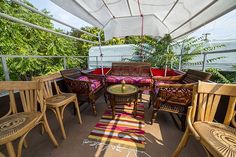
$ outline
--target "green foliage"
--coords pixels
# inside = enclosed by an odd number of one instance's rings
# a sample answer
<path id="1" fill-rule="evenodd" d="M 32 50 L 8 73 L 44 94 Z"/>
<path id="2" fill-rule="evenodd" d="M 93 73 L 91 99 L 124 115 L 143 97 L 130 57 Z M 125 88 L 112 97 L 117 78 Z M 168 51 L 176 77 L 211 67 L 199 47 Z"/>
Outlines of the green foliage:
<path id="1" fill-rule="evenodd" d="M 165 35 L 164 37 L 159 40 L 146 36 L 142 37 L 144 38 L 137 37 L 129 38 L 129 42 L 130 42 L 137 45 L 135 55 L 139 55 L 141 57 L 139 58 L 135 58 L 135 60 L 139 61 L 141 60 L 147 62 L 149 62 L 153 65 L 151 66 L 163 68 L 166 64 L 170 64 L 171 62 L 169 61 L 173 61 L 176 60 L 172 45 L 171 46 L 172 40 L 170 35 Z M 133 41 L 133 42 L 130 41 L 134 40 Z"/>
<path id="2" fill-rule="evenodd" d="M 79 55 L 75 46 L 75 41 L 49 33 L 31 28 L 20 24 L 14 23 L 8 20 L 0 18 L 0 53 L 7 55 L 38 55 L 42 56 L 57 55 L 55 56 L 64 55 Z M 32 58 L 12 58 L 7 60 L 7 64 L 9 68 L 10 74 L 11 79 L 16 80 L 28 80 L 31 76 L 44 74 L 55 71 L 61 70 L 63 67 L 63 60 L 56 58 L 42 58 L 38 59 Z M 10 15 L 18 18 L 46 28 L 61 32 L 61 30 L 57 30 L 53 28 L 53 24 L 49 19 L 37 14 L 30 11 L 18 5 L 11 2 L 11 1 L 4 0 L 0 2 L 0 11 Z M 49 11 L 43 10 L 43 12 L 49 15 Z M 33 7 L 29 2 L 25 1 L 24 2 Z"/>

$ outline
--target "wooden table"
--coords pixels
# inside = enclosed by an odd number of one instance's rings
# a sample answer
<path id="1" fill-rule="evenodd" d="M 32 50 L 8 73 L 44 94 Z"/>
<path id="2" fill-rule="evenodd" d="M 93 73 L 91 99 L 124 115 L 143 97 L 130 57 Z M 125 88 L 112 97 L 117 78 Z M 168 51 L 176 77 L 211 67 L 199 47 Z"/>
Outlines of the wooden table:
<path id="1" fill-rule="evenodd" d="M 135 118 L 137 109 L 138 91 L 138 87 L 134 86 L 135 85 L 125 84 L 119 84 L 115 85 L 112 85 L 108 87 L 107 86 L 107 91 L 108 99 L 110 103 L 112 111 L 112 117 L 114 120 L 115 116 L 115 105 L 117 104 L 134 103 L 134 108 L 133 113 Z"/>

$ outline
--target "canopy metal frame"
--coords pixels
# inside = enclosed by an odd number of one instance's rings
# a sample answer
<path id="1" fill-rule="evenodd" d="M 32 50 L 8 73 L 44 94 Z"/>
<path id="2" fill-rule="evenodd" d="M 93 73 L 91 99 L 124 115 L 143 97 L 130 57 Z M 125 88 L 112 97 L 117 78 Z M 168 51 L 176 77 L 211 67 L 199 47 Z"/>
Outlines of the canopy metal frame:
<path id="1" fill-rule="evenodd" d="M 150 13 L 144 13 L 143 15 L 145 20 L 147 15 L 151 15 L 155 18 L 162 23 L 166 30 L 164 30 L 165 34 L 169 34 L 173 35 L 173 40 L 178 39 L 190 33 L 212 21 L 227 13 L 236 8 L 236 3 L 232 0 L 227 4 L 225 8 L 217 12 L 213 9 L 217 9 L 220 5 L 224 4 L 224 0 L 210 0 L 209 3 L 204 4 L 201 8 L 192 14 L 177 25 L 171 24 L 167 20 L 170 16 L 172 11 L 177 9 L 180 3 L 184 2 L 177 0 L 173 1 L 173 5 L 169 7 L 166 13 L 162 17 L 156 16 L 156 12 Z M 80 0 L 68 0 L 68 5 L 64 5 L 63 0 L 50 0 L 54 3 L 64 9 L 81 18 L 95 26 L 99 27 L 105 31 L 105 40 L 109 40 L 113 37 L 121 37 L 126 36 L 131 34 L 124 35 L 124 33 L 118 33 L 124 31 L 121 29 L 116 30 L 116 27 L 112 30 L 114 24 L 118 23 L 122 26 L 125 23 L 120 23 L 116 21 L 109 26 L 107 25 L 111 22 L 116 19 L 129 18 L 133 18 L 139 16 L 133 9 L 131 5 L 131 0 L 124 0 L 123 4 L 123 7 L 127 7 L 127 15 L 118 14 L 116 16 L 113 11 L 114 11 L 115 6 L 110 7 L 109 1 L 101 0 L 103 6 L 98 9 L 104 8 L 106 9 L 102 9 L 110 14 L 106 15 L 107 20 L 103 21 L 101 20 L 104 18 L 99 15 L 94 14 L 89 11 L 90 5 L 86 6 L 86 1 L 82 1 L 80 4 Z M 81 14 L 77 14 L 75 9 L 70 10 L 70 5 L 74 4 L 73 8 L 81 9 L 82 10 Z M 216 14 L 215 16 L 210 16 L 207 19 L 202 17 L 201 15 L 205 16 L 208 12 L 214 14 L 214 10 Z M 127 29 L 126 31 L 137 35 L 138 28 L 135 32 L 130 26 L 130 30 Z M 164 33 L 158 33 L 154 35 L 152 32 L 147 33 L 145 29 L 146 35 L 153 35 L 162 36 Z M 206 19 L 199 23 L 195 22 L 198 21 L 198 17 Z M 116 1 L 116 3 L 120 3 L 122 1 Z M 197 4 L 196 0 L 193 5 Z M 135 0 L 135 2 L 139 2 L 139 0 Z M 141 3 L 141 5 L 147 5 Z M 189 27 L 186 30 L 185 27 Z M 98 12 L 98 10 L 95 11 Z M 197 24 L 191 24 L 195 23 Z M 150 4 L 151 5 L 152 1 Z"/>

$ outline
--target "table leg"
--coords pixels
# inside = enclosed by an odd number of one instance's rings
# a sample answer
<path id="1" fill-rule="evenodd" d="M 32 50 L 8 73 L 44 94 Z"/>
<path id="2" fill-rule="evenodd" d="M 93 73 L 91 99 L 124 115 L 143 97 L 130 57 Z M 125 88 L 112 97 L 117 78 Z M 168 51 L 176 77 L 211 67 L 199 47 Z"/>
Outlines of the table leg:
<path id="1" fill-rule="evenodd" d="M 112 119 L 115 119 L 115 103 L 113 99 L 111 102 L 112 115 Z"/>
<path id="2" fill-rule="evenodd" d="M 134 113 L 133 114 L 135 118 L 137 114 L 137 100 L 135 100 L 134 103 Z"/>
<path id="3" fill-rule="evenodd" d="M 9 157 L 16 157 L 16 156 L 12 142 L 10 142 L 6 144 L 7 149 Z"/>

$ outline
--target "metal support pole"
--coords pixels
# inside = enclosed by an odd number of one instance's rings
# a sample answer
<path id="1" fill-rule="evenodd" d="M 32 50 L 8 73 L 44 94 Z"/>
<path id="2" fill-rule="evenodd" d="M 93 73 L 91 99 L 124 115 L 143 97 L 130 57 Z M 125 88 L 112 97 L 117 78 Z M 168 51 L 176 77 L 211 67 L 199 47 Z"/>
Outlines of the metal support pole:
<path id="1" fill-rule="evenodd" d="M 208 54 L 204 53 L 203 54 L 203 58 L 202 71 L 205 72 L 206 64 L 206 55 Z"/>
<path id="2" fill-rule="evenodd" d="M 5 80 L 8 81 L 10 80 L 9 71 L 7 66 L 6 59 L 3 55 L 1 58 L 2 58 L 2 64 L 5 77 Z"/>
<path id="3" fill-rule="evenodd" d="M 23 1 L 19 0 L 12 0 L 13 2 L 21 6 L 26 8 L 27 9 L 31 10 L 33 12 L 43 16 L 52 20 L 66 26 L 77 30 L 81 32 L 92 36 L 97 37 L 97 36 L 89 32 L 87 32 L 78 28 L 75 27 L 63 22 L 48 15 L 40 11 L 39 11 L 36 9 L 24 3 Z"/>
<path id="4" fill-rule="evenodd" d="M 182 55 L 179 56 L 179 61 L 178 70 L 180 71 L 182 68 L 182 64 L 181 66 L 182 62 L 181 64 L 182 60 L 181 62 L 182 58 Z"/>
<path id="5" fill-rule="evenodd" d="M 87 68 L 85 69 L 90 69 L 90 64 L 89 66 L 90 60 L 89 56 L 86 57 L 87 63 Z"/>
<path id="6" fill-rule="evenodd" d="M 98 32 L 98 39 L 99 45 L 100 55 L 101 63 L 102 75 L 104 75 L 103 62 L 103 56 L 101 46 L 101 39 L 100 32 Z"/>
<path id="7" fill-rule="evenodd" d="M 97 44 L 97 42 L 90 41 L 85 39 L 79 38 L 72 36 L 62 33 L 54 31 L 44 27 L 33 24 L 20 19 L 14 17 L 1 12 L 0 13 L 0 17 L 2 17 L 11 21 L 25 25 L 36 29 L 51 33 L 62 36 L 70 38 L 76 40 L 90 43 L 95 44 Z"/>
<path id="8" fill-rule="evenodd" d="M 123 61 L 123 56 L 121 54 L 121 61 Z"/>
<path id="9" fill-rule="evenodd" d="M 64 67 L 64 69 L 67 69 L 67 62 L 66 57 L 63 57 Z"/>
<path id="10" fill-rule="evenodd" d="M 98 62 L 98 56 L 96 56 L 96 68 L 98 68 L 99 67 Z"/>
<path id="11" fill-rule="evenodd" d="M 171 61 L 170 68 L 173 69 L 173 59 L 171 59 Z"/>
<path id="12" fill-rule="evenodd" d="M 184 42 L 183 40 L 181 51 L 179 58 L 179 69 L 177 70 L 182 70 L 182 56 L 184 52 Z"/>
<path id="13" fill-rule="evenodd" d="M 168 65 L 168 59 L 166 59 L 165 68 L 164 75 L 166 78 L 167 75 L 167 71 L 168 67 L 167 63 Z"/>

